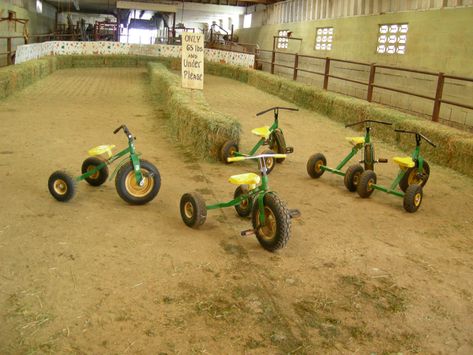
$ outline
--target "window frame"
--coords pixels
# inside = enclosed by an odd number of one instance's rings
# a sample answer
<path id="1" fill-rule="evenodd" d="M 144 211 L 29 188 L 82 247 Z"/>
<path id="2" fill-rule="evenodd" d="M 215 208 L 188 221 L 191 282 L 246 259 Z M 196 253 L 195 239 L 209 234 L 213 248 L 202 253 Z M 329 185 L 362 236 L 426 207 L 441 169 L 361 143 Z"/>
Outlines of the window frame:
<path id="1" fill-rule="evenodd" d="M 375 53 L 379 55 L 405 55 L 407 51 L 407 44 L 409 29 L 409 22 L 402 22 L 400 23 L 386 23 L 378 24 L 377 41 Z M 393 30 L 393 26 L 397 26 L 395 30 Z M 401 42 L 401 37 L 404 37 Z M 405 27 L 405 30 L 402 29 Z"/>
<path id="2" fill-rule="evenodd" d="M 289 40 L 288 33 L 291 32 L 289 29 L 286 29 L 282 30 L 278 30 L 277 41 L 276 45 L 276 49 L 288 49 Z"/>
<path id="3" fill-rule="evenodd" d="M 315 32 L 315 39 L 314 50 L 319 51 L 332 51 L 333 49 L 333 45 L 334 27 L 332 26 L 327 26 L 325 27 L 316 27 Z M 323 31 L 327 29 L 327 33 L 323 33 Z M 326 46 L 323 49 L 322 46 Z M 319 33 L 320 30 L 322 33 Z"/>

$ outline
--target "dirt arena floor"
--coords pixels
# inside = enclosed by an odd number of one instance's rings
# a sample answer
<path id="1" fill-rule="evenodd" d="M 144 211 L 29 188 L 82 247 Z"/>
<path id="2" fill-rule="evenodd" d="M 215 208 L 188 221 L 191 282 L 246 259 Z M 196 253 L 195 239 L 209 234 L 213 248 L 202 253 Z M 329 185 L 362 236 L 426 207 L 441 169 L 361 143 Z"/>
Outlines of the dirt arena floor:
<path id="1" fill-rule="evenodd" d="M 358 134 L 326 118 L 306 110 L 280 113 L 280 124 L 295 152 L 282 164 L 277 166 L 270 176 L 270 185 L 291 208 L 299 208 L 303 216 L 292 223 L 292 236 L 286 248 L 272 254 L 262 249 L 255 238 L 239 238 L 240 231 L 251 227 L 251 221 L 239 218 L 233 208 L 209 212 L 207 221 L 199 231 L 186 227 L 179 216 L 179 201 L 182 194 L 196 189 L 210 202 L 230 200 L 236 187 L 227 182 L 228 175 L 255 170 L 256 163 L 226 165 L 197 161 L 173 144 L 166 131 L 165 117 L 150 99 L 144 69 L 72 69 L 59 71 L 0 103 L 0 126 L 3 137 L 0 144 L 0 193 L 3 207 L 0 216 L 0 354 L 64 353 L 92 354 L 206 354 L 423 353 L 473 354 L 473 184 L 471 179 L 431 163 L 431 178 L 425 188 L 423 205 L 415 215 L 404 212 L 401 198 L 376 192 L 367 201 L 346 190 L 340 177 L 327 173 L 316 181 L 308 177 L 305 164 L 311 154 L 324 151 L 332 167 L 351 149 L 343 137 Z M 96 189 L 81 181 L 75 198 L 66 204 L 55 201 L 48 192 L 47 179 L 54 170 L 65 168 L 77 176 L 88 149 L 99 144 L 127 145 L 124 134 L 113 135 L 111 131 L 124 122 L 137 137 L 137 149 L 161 171 L 162 187 L 156 199 L 144 206 L 129 206 L 118 197 L 112 180 Z M 204 94 L 214 109 L 240 118 L 243 128 L 241 147 L 246 151 L 257 141 L 249 129 L 272 122 L 271 114 L 256 118 L 255 113 L 272 106 L 294 106 L 290 103 L 234 81 L 207 75 Z M 379 182 L 386 183 L 393 178 L 397 168 L 391 163 L 378 167 Z M 390 158 L 401 153 L 393 147 L 378 142 L 378 155 Z"/>

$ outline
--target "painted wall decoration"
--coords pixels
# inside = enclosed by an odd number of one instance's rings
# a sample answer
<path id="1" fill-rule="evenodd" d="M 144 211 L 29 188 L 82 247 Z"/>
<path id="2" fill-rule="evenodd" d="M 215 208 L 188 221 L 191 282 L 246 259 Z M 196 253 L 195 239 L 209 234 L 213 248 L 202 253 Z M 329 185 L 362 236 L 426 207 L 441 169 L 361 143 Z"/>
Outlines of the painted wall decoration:
<path id="1" fill-rule="evenodd" d="M 125 54 L 161 57 L 172 57 L 176 58 L 181 57 L 181 46 L 160 44 L 144 45 L 102 41 L 96 42 L 53 41 L 48 42 L 23 45 L 17 47 L 15 63 L 17 64 L 49 55 L 121 55 Z M 244 67 L 253 68 L 254 62 L 254 54 L 249 54 L 210 49 L 204 49 L 205 60 L 226 64 L 230 64 Z"/>

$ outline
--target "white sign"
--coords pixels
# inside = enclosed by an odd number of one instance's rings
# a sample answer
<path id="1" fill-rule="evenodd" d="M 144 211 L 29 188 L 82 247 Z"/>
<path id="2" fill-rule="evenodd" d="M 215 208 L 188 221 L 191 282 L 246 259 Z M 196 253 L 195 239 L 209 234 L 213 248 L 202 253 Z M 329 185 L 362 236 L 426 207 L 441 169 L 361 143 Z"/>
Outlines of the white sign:
<path id="1" fill-rule="evenodd" d="M 182 35 L 182 87 L 203 90 L 204 72 L 204 35 L 200 33 L 183 32 Z"/>

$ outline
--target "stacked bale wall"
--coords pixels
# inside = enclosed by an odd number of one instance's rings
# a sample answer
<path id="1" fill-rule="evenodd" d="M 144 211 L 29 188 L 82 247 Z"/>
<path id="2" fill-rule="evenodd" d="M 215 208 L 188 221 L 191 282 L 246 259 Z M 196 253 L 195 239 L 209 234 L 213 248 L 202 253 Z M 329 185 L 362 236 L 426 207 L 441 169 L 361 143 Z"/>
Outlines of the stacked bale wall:
<path id="1" fill-rule="evenodd" d="M 225 64 L 205 62 L 205 73 L 225 77 L 240 81 L 282 98 L 299 106 L 319 113 L 346 124 L 367 118 L 392 122 L 393 126 L 376 125 L 373 133 L 386 142 L 395 144 L 408 153 L 413 150 L 414 142 L 413 137 L 393 132 L 393 128 L 420 131 L 439 146 L 435 148 L 423 143 L 422 153 L 427 159 L 473 177 L 473 138 L 471 134 L 429 121 L 376 104 L 334 93 L 329 92 L 263 72 Z M 239 123 L 230 117 L 219 113 L 214 113 L 206 103 L 200 92 L 181 89 L 178 77 L 166 71 L 165 67 L 176 70 L 180 70 L 180 60 L 176 58 L 119 55 L 109 56 L 96 55 L 86 56 L 67 56 L 47 57 L 0 69 L 0 98 L 4 98 L 59 69 L 82 67 L 143 67 L 152 62 L 163 63 L 159 66 L 151 65 L 148 69 L 154 93 L 159 100 L 164 100 L 168 112 L 170 128 L 173 135 L 179 141 L 202 157 L 218 157 L 219 148 L 227 138 L 238 141 L 240 128 Z"/>

